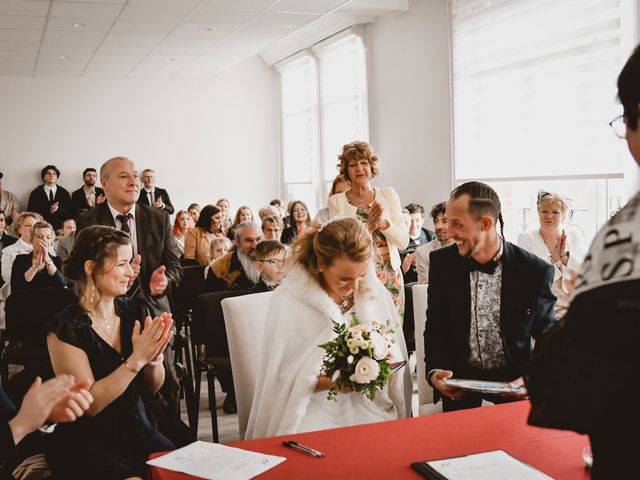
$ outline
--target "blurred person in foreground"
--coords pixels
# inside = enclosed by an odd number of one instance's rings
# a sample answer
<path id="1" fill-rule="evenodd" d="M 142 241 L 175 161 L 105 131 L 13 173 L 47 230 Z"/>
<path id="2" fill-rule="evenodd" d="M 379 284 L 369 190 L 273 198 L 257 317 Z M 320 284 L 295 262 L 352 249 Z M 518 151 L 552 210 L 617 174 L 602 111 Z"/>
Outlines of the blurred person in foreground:
<path id="1" fill-rule="evenodd" d="M 542 352 L 535 360 L 526 379 L 533 407 L 529 418 L 531 424 L 553 428 L 568 429 L 589 435 L 593 454 L 593 480 L 635 477 L 637 470 L 637 442 L 631 436 L 640 422 L 640 411 L 637 404 L 640 393 L 640 384 L 637 380 L 640 363 L 638 352 L 640 337 L 640 195 L 638 192 L 597 234 L 587 254 L 575 284 L 573 300 L 566 315 L 542 347 Z M 618 95 L 623 107 L 623 114 L 610 123 L 616 134 L 625 139 L 634 161 L 640 165 L 640 47 L 636 47 L 618 77 Z"/>

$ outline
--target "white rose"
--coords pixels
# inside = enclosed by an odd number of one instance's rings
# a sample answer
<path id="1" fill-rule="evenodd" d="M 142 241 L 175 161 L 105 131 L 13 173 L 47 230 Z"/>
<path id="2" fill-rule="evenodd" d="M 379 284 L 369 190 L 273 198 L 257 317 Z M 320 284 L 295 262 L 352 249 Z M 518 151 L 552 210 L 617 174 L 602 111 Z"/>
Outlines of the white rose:
<path id="1" fill-rule="evenodd" d="M 388 347 L 387 342 L 384 336 L 379 333 L 374 331 L 370 335 L 370 340 L 372 348 L 374 358 L 378 360 L 382 360 L 387 356 L 388 352 Z"/>
<path id="2" fill-rule="evenodd" d="M 353 363 L 354 359 L 353 355 L 349 355 L 347 358 L 347 363 L 349 364 Z"/>
<path id="3" fill-rule="evenodd" d="M 354 379 L 356 383 L 365 384 L 369 383 L 377 378 L 380 372 L 379 364 L 373 359 L 369 357 L 362 357 L 355 366 Z"/>

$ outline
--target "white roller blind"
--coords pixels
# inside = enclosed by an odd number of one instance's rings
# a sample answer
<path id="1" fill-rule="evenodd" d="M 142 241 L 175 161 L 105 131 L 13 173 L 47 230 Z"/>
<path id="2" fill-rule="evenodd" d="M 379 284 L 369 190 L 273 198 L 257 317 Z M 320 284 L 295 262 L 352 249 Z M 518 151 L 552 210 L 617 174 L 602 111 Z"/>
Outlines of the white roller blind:
<path id="1" fill-rule="evenodd" d="M 311 183 L 316 172 L 319 154 L 318 141 L 318 105 L 317 72 L 316 62 L 311 55 L 304 55 L 277 67 L 281 77 L 281 104 L 282 154 L 284 178 L 285 183 Z"/>
<path id="2" fill-rule="evenodd" d="M 622 172 L 626 157 L 620 143 L 612 134 L 607 122 L 621 112 L 615 97 L 617 75 L 633 45 L 633 6 L 631 0 L 451 0 L 455 173 L 457 179 L 587 175 L 603 175 Z"/>
<path id="3" fill-rule="evenodd" d="M 312 48 L 319 59 L 319 72 L 322 146 L 322 179 L 327 182 L 332 181 L 337 173 L 337 157 L 343 145 L 356 140 L 368 141 L 367 81 L 366 72 L 366 56 L 365 47 L 361 37 L 352 33 L 346 33 L 342 38 L 329 40 Z"/>

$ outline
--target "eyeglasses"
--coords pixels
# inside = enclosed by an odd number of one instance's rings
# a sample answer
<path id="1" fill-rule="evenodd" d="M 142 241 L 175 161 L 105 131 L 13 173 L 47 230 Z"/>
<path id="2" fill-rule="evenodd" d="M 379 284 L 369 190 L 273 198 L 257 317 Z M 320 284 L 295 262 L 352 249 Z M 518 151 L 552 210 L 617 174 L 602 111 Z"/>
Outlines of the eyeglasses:
<path id="1" fill-rule="evenodd" d="M 627 127 L 624 121 L 624 115 L 620 115 L 613 120 L 609 124 L 614 131 L 616 136 L 621 139 L 626 139 L 627 133 Z"/>
<path id="2" fill-rule="evenodd" d="M 274 259 L 266 259 L 262 260 L 258 260 L 263 263 L 267 263 L 273 267 L 280 266 L 284 265 L 285 261 L 286 260 Z"/>

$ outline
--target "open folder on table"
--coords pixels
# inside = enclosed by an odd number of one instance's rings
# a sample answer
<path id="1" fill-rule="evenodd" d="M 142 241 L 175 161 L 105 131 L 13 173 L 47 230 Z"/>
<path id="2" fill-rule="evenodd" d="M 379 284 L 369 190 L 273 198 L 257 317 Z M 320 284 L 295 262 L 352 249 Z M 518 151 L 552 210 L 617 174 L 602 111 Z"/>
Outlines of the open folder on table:
<path id="1" fill-rule="evenodd" d="M 550 480 L 551 478 L 528 464 L 521 461 L 501 450 L 495 450 L 471 455 L 419 462 L 410 465 L 428 480 L 511 480 L 515 479 L 522 480 Z"/>
<path id="2" fill-rule="evenodd" d="M 153 466 L 184 473 L 201 478 L 211 480 L 247 480 L 268 470 L 286 460 L 286 458 L 258 453 L 208 442 L 197 441 L 191 444 L 149 461 L 146 463 Z"/>

